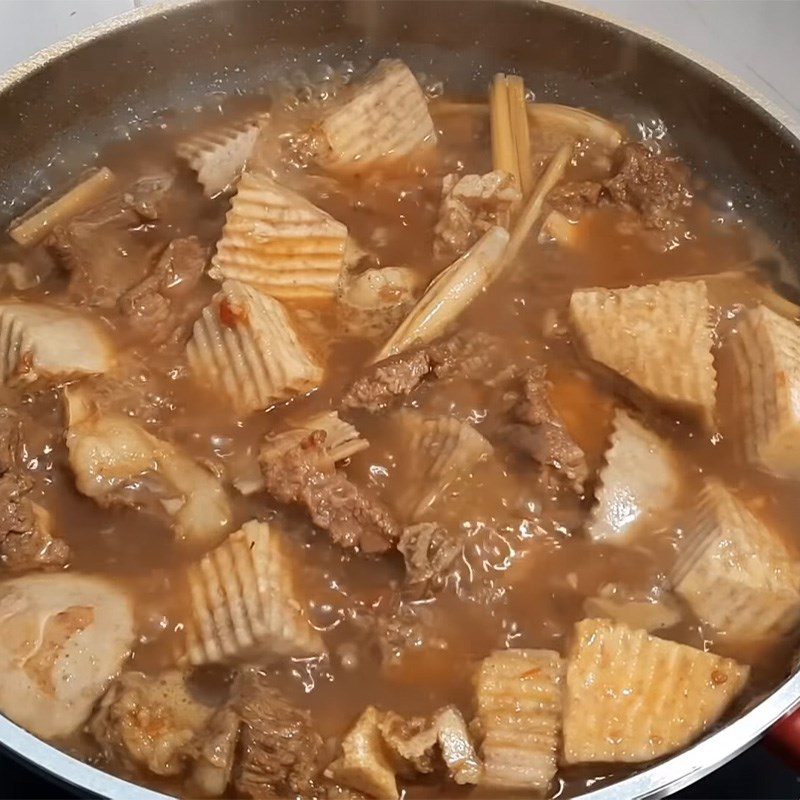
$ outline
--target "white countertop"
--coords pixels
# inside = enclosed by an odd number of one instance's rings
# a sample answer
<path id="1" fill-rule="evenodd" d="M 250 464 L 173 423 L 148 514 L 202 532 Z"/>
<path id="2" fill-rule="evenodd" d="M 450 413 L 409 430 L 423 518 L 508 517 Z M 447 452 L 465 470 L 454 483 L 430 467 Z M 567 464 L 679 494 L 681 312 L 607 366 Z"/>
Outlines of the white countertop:
<path id="1" fill-rule="evenodd" d="M 636 25 L 653 30 L 721 65 L 775 103 L 800 123 L 800 34 L 800 0 L 573 0 L 586 7 L 600 10 Z M 86 27 L 153 0 L 0 0 L 0 72 L 39 50 Z"/>

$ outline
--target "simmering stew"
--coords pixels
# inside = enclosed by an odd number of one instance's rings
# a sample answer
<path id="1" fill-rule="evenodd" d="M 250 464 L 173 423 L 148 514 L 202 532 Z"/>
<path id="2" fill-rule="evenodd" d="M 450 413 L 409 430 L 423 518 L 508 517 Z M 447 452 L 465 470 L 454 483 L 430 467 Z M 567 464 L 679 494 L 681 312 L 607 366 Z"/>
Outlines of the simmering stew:
<path id="1" fill-rule="evenodd" d="M 386 59 L 363 74 L 332 70 L 316 83 L 277 85 L 262 96 L 214 103 L 103 152 L 100 163 L 14 221 L 0 249 L 4 285 L 0 306 L 0 711 L 21 726 L 104 769 L 179 796 L 248 797 L 548 796 L 574 793 L 683 748 L 775 684 L 787 671 L 800 613 L 800 562 L 790 526 L 800 513 L 800 331 L 791 288 L 776 280 L 778 254 L 660 138 L 576 108 L 538 102 L 518 76 L 495 75 L 486 100 L 452 97 L 437 84 L 422 85 L 403 62 Z"/>

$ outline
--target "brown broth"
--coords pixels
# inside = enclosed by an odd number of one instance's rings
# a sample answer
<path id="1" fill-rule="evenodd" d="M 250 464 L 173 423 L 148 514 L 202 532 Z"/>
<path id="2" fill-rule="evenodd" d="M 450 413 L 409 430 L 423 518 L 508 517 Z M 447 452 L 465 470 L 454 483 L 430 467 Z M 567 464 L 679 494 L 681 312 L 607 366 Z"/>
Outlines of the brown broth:
<path id="1" fill-rule="evenodd" d="M 425 714 L 450 701 L 471 714 L 473 666 L 495 647 L 551 647 L 563 653 L 573 624 L 583 617 L 582 602 L 611 581 L 645 592 L 664 582 L 680 538 L 679 508 L 628 548 L 594 545 L 581 532 L 591 498 L 545 489 L 536 479 L 537 468 L 498 447 L 497 457 L 454 486 L 428 517 L 460 524 L 471 542 L 459 582 L 424 604 L 433 617 L 440 646 L 411 648 L 396 666 L 384 671 L 377 651 L 353 620 L 389 611 L 402 593 L 403 565 L 397 552 L 375 558 L 341 551 L 299 514 L 278 507 L 263 494 L 245 499 L 230 488 L 237 524 L 253 517 L 274 520 L 292 534 L 299 581 L 308 596 L 307 616 L 325 635 L 330 658 L 263 666 L 293 701 L 310 710 L 323 736 L 341 736 L 366 705 L 374 704 L 408 714 Z M 607 207 L 583 217 L 574 248 L 538 244 L 533 235 L 508 273 L 465 312 L 458 325 L 502 337 L 508 364 L 537 358 L 549 364 L 554 397 L 574 438 L 586 450 L 592 469 L 600 465 L 615 401 L 613 381 L 592 371 L 580 358 L 571 338 L 548 336 L 547 320 L 564 321 L 571 290 L 594 285 L 613 287 L 739 269 L 752 261 L 754 231 L 737 220 L 721 219 L 700 198 L 690 212 L 686 233 L 668 243 L 632 229 L 624 211 Z M 134 593 L 142 638 L 129 667 L 150 670 L 172 665 L 188 607 L 183 571 L 194 554 L 173 543 L 168 526 L 158 517 L 131 510 L 102 509 L 75 490 L 63 442 L 59 394 L 54 392 L 24 400 L 42 427 L 47 445 L 30 455 L 38 493 L 75 553 L 71 568 L 113 576 Z M 308 396 L 239 421 L 223 398 L 193 381 L 180 348 L 157 350 L 129 342 L 125 348 L 132 393 L 117 406 L 196 456 L 223 467 L 257 450 L 264 435 L 309 412 L 334 407 L 342 389 L 370 358 L 375 344 L 355 339 L 319 340 L 308 334 L 326 354 L 325 384 Z M 441 119 L 440 155 L 413 172 L 356 177 L 336 183 L 281 161 L 282 178 L 341 220 L 384 266 L 411 265 L 427 280 L 441 268 L 430 255 L 442 176 L 459 164 L 467 171 L 487 171 L 490 151 L 485 117 L 467 114 Z M 800 514 L 800 497 L 793 486 L 748 469 L 738 446 L 739 421 L 729 401 L 730 368 L 725 351 L 719 351 L 721 434 L 713 437 L 652 407 L 647 418 L 684 453 L 694 475 L 719 474 L 780 531 L 793 548 L 793 522 Z M 101 160 L 126 180 L 163 169 L 178 170 L 175 198 L 164 218 L 136 234 L 150 245 L 191 233 L 211 247 L 220 236 L 228 201 L 204 199 L 192 175 L 173 157 L 173 143 L 184 130 L 200 128 L 220 116 L 217 110 L 181 119 L 104 152 Z M 372 445 L 346 466 L 351 480 L 368 486 L 390 505 L 406 479 L 391 416 L 355 413 L 352 420 Z M 463 380 L 425 388 L 409 399 L 416 407 L 471 420 L 485 433 L 494 430 L 508 410 L 498 388 Z M 749 697 L 769 687 L 786 671 L 788 642 L 755 651 L 717 640 L 686 612 L 680 624 L 663 635 L 686 643 L 718 649 L 754 665 Z M 603 767 L 562 770 L 563 791 L 571 795 L 617 769 Z M 273 130 L 291 135 L 305 111 L 274 106 Z M 119 765 L 102 762 L 88 741 L 78 736 L 59 744 L 114 771 Z M 409 790 L 412 796 L 453 796 L 467 791 L 425 781 Z M 721 337 L 733 327 L 728 314 L 752 300 L 740 292 L 720 307 Z M 28 297 L 60 297 L 66 279 L 57 272 Z M 304 311 L 316 331 L 331 323 L 333 309 L 321 304 Z M 2 252 L 9 260 L 48 259 L 40 247 L 27 254 L 9 243 Z M 178 793 L 180 785 L 141 774 L 136 779 Z M 570 172 L 574 178 L 592 175 L 585 158 Z M 342 666 L 344 651 L 357 654 L 356 666 Z M 260 156 L 268 161 L 276 157 L 274 142 Z M 215 286 L 208 280 L 200 290 L 209 298 Z M 238 102 L 240 108 L 259 107 L 260 100 Z M 226 670 L 217 670 L 211 682 L 227 679 Z M 8 404 L 24 402 L 7 392 Z"/>

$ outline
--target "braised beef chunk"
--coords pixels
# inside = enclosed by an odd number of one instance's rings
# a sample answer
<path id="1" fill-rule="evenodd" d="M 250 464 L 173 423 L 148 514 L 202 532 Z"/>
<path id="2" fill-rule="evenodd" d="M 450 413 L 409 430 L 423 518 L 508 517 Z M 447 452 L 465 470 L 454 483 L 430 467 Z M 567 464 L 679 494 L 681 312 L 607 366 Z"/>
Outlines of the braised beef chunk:
<path id="1" fill-rule="evenodd" d="M 8 407 L 0 407 L 0 475 L 14 468 L 22 466 L 25 444 L 24 440 L 23 421 L 20 415 Z"/>
<path id="2" fill-rule="evenodd" d="M 237 794 L 255 800 L 289 797 L 308 798 L 315 796 L 315 782 L 321 766 L 318 762 L 323 740 L 313 727 L 310 714 L 292 705 L 275 689 L 270 687 L 265 677 L 258 672 L 249 672 L 241 677 L 234 706 L 242 721 L 238 756 L 233 777 L 233 784 Z"/>
<path id="3" fill-rule="evenodd" d="M 175 177 L 172 173 L 161 173 L 143 177 L 133 183 L 123 194 L 123 200 L 126 207 L 134 211 L 142 221 L 153 222 L 161 216 L 163 207 L 174 185 Z"/>
<path id="4" fill-rule="evenodd" d="M 397 545 L 397 549 L 403 554 L 405 560 L 407 581 L 413 584 L 426 584 L 439 586 L 445 578 L 447 572 L 460 553 L 463 545 L 459 539 L 451 535 L 446 529 L 434 522 L 423 522 L 405 528 Z"/>
<path id="5" fill-rule="evenodd" d="M 483 377 L 496 356 L 493 347 L 497 341 L 484 334 L 457 334 L 419 349 L 401 353 L 375 364 L 349 387 L 341 401 L 343 408 L 361 408 L 373 412 L 387 408 L 394 400 L 409 395 L 428 380 L 462 375 L 466 377 Z"/>
<path id="6" fill-rule="evenodd" d="M 55 228 L 47 242 L 47 246 L 62 266 L 70 273 L 69 296 L 75 303 L 111 309 L 125 292 L 144 278 L 150 262 L 148 249 L 130 230 L 141 222 L 137 213 L 115 198 L 100 206 Z"/>
<path id="7" fill-rule="evenodd" d="M 619 147 L 616 156 L 613 176 L 602 181 L 586 181 L 565 184 L 553 190 L 548 197 L 548 202 L 571 219 L 575 219 L 588 209 L 604 203 L 612 203 L 627 207 L 636 212 L 645 228 L 662 230 L 681 220 L 683 211 L 691 202 L 691 175 L 689 169 L 680 159 L 657 153 L 641 143 L 627 143 Z"/>
<path id="8" fill-rule="evenodd" d="M 174 240 L 165 248 L 151 273 L 139 283 L 123 294 L 118 303 L 119 311 L 129 322 L 132 330 L 158 344 L 168 340 L 178 341 L 187 338 L 189 330 L 199 310 L 196 303 L 187 305 L 192 293 L 202 278 L 208 258 L 207 249 L 201 245 L 196 237 Z"/>
<path id="9" fill-rule="evenodd" d="M 366 552 L 383 552 L 399 537 L 399 526 L 385 506 L 349 480 L 343 472 L 336 469 L 325 446 L 326 431 L 317 430 L 293 447 L 281 452 L 271 448 L 263 448 L 261 463 L 267 491 L 279 502 L 300 505 L 307 510 L 313 523 L 329 533 L 334 542 L 344 547 L 359 547 Z"/>
<path id="10" fill-rule="evenodd" d="M 7 473 L 0 478 L 0 562 L 9 572 L 23 572 L 36 569 L 57 569 L 66 565 L 70 557 L 69 546 L 62 540 L 52 536 L 49 516 L 46 511 L 33 503 L 28 495 L 33 485 L 25 477 L 12 473 Z"/>
<path id="11" fill-rule="evenodd" d="M 562 474 L 580 491 L 588 475 L 588 470 L 585 454 L 572 438 L 552 403 L 548 394 L 547 368 L 542 365 L 537 365 L 528 371 L 522 378 L 522 396 L 511 412 L 517 422 L 505 427 L 502 432 L 505 438 L 516 448 L 529 455 L 544 467 L 553 469 Z"/>

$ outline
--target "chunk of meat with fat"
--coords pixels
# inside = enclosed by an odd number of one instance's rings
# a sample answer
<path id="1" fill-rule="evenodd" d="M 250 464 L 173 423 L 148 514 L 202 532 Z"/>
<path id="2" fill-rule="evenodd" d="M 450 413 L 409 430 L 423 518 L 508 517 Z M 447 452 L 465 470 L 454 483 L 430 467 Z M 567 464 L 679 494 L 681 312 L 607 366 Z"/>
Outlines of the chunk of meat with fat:
<path id="1" fill-rule="evenodd" d="M 195 320 L 187 318 L 196 310 L 187 302 L 204 274 L 208 253 L 195 236 L 171 241 L 162 253 L 153 270 L 146 278 L 123 294 L 118 303 L 120 312 L 135 332 L 156 344 L 169 340 L 178 340 L 184 337 L 186 328 Z"/>
<path id="2" fill-rule="evenodd" d="M 568 656 L 564 702 L 563 759 L 566 764 L 589 762 L 644 762 L 673 752 L 690 743 L 718 720 L 746 683 L 750 669 L 731 660 L 685 645 L 653 637 L 642 631 L 601 619 L 587 619 L 577 624 Z"/>
<path id="3" fill-rule="evenodd" d="M 211 127 L 180 141 L 176 147 L 176 154 L 185 161 L 195 173 L 207 197 L 214 197 L 230 188 L 239 176 L 251 154 L 262 127 L 267 125 L 269 118 L 268 113 Z"/>
<path id="4" fill-rule="evenodd" d="M 596 504 L 586 530 L 593 540 L 617 544 L 629 542 L 642 525 L 673 508 L 679 497 L 682 485 L 676 455 L 668 443 L 645 427 L 626 411 L 618 409 L 615 414 L 610 445 L 605 455 L 605 464 L 600 473 L 598 484 L 595 489 Z"/>
<path id="5" fill-rule="evenodd" d="M 323 640 L 304 615 L 300 592 L 295 583 L 291 559 L 280 531 L 267 523 L 251 521 L 187 570 L 191 602 L 191 618 L 187 626 L 187 656 L 192 664 L 223 662 L 251 657 L 307 657 L 321 655 L 325 650 Z"/>
<path id="6" fill-rule="evenodd" d="M 711 310 L 705 281 L 662 281 L 661 283 L 615 290 L 600 288 L 575 290 L 570 301 L 570 312 L 573 324 L 588 357 L 619 374 L 639 390 L 670 407 L 696 413 L 709 428 L 714 426 L 716 379 L 713 357 L 713 331 L 711 323 Z"/>
<path id="7" fill-rule="evenodd" d="M 522 396 L 511 412 L 517 422 L 502 429 L 503 436 L 517 449 L 529 455 L 545 468 L 552 468 L 561 474 L 580 492 L 588 476 L 588 468 L 584 452 L 573 439 L 550 399 L 547 369 L 544 365 L 536 365 L 525 373 L 522 379 Z"/>
<path id="8" fill-rule="evenodd" d="M 85 376 L 104 373 L 112 369 L 116 361 L 115 349 L 108 334 L 99 321 L 77 311 L 66 310 L 45 304 L 9 301 L 0 303 L 0 341 L 3 345 L 3 354 L 0 360 L 0 380 L 11 387 L 34 388 L 54 385 Z"/>
<path id="9" fill-rule="evenodd" d="M 78 730 L 90 715 L 93 705 L 116 675 L 129 654 L 135 639 L 132 601 L 122 589 L 100 578 L 74 573 L 19 576 L 0 583 L 0 702 L 0 711 L 36 736 L 47 738 L 68 735 Z"/>
<path id="10" fill-rule="evenodd" d="M 474 427 L 453 417 L 428 417 L 414 410 L 403 409 L 396 414 L 396 422 L 404 441 L 402 458 L 408 472 L 408 480 L 397 500 L 397 508 L 412 521 L 418 519 L 442 496 L 454 481 L 467 477 L 479 463 L 487 460 L 493 452 L 492 446 Z"/>
<path id="11" fill-rule="evenodd" d="M 400 529 L 389 510 L 379 501 L 363 489 L 350 481 L 342 471 L 336 469 L 325 447 L 326 433 L 318 429 L 295 446 L 277 455 L 268 447 L 262 448 L 261 463 L 267 491 L 279 502 L 303 507 L 307 510 L 313 523 L 330 534 L 332 540 L 343 547 L 359 547 L 365 552 L 384 552 L 399 537 Z"/>
<path id="12" fill-rule="evenodd" d="M 546 650 L 507 649 L 495 652 L 482 662 L 475 681 L 477 709 L 476 725 L 481 734 L 480 752 L 485 762 L 480 784 L 509 790 L 522 789 L 544 792 L 548 789 L 556 772 L 556 759 L 561 723 L 562 702 L 561 698 L 564 666 L 558 653 Z"/>
<path id="13" fill-rule="evenodd" d="M 744 426 L 744 442 L 748 460 L 761 470 L 783 478 L 800 479 L 800 409 L 796 399 L 800 393 L 800 328 L 797 323 L 784 318 L 764 306 L 746 311 L 740 318 L 731 348 L 735 359 L 738 389 L 735 395 L 741 412 Z"/>
<path id="14" fill-rule="evenodd" d="M 70 463 L 78 490 L 102 506 L 129 505 L 140 507 L 146 500 L 155 498 L 159 507 L 171 518 L 177 539 L 188 544 L 209 546 L 215 544 L 230 528 L 231 508 L 225 491 L 218 479 L 175 445 L 152 435 L 130 417 L 100 410 L 87 390 L 79 387 L 70 387 L 64 392 L 67 424 L 66 439 Z"/>
<path id="15" fill-rule="evenodd" d="M 387 408 L 394 401 L 410 394 L 426 382 L 438 378 L 457 376 L 485 378 L 495 356 L 496 342 L 486 335 L 461 333 L 422 347 L 392 356 L 373 365 L 346 390 L 341 402 L 342 408 L 362 408 L 374 413 Z"/>
<path id="16" fill-rule="evenodd" d="M 397 544 L 397 548 L 404 558 L 406 570 L 406 580 L 412 584 L 423 584 L 427 587 L 435 589 L 440 587 L 446 579 L 448 571 L 463 550 L 463 541 L 435 522 L 421 522 L 404 529 Z"/>
<path id="17" fill-rule="evenodd" d="M 355 88 L 352 97 L 328 114 L 319 122 L 316 131 L 319 143 L 317 158 L 320 163 L 330 169 L 360 171 L 382 164 L 405 158 L 421 147 L 436 145 L 437 138 L 424 93 L 411 71 L 402 61 L 395 59 L 384 59 Z"/>
<path id="18" fill-rule="evenodd" d="M 294 324 L 286 308 L 278 301 L 243 283 L 230 280 L 223 283 L 222 288 L 195 323 L 192 336 L 186 348 L 188 361 L 195 375 L 209 385 L 225 392 L 241 414 L 265 409 L 294 395 L 305 393 L 322 381 L 323 371 L 313 356 L 300 340 Z"/>
<path id="19" fill-rule="evenodd" d="M 396 327 L 414 304 L 419 275 L 412 269 L 400 267 L 370 268 L 348 279 L 340 288 L 338 302 L 338 329 L 348 335 L 373 339 L 384 335 Z"/>
<path id="20" fill-rule="evenodd" d="M 53 535 L 53 523 L 50 513 L 31 500 L 29 494 L 32 488 L 32 482 L 21 474 L 8 472 L 0 477 L 0 564 L 8 572 L 24 572 L 37 569 L 50 570 L 60 569 L 69 562 L 71 555 L 70 549 L 66 542 Z"/>
<path id="21" fill-rule="evenodd" d="M 292 705 L 276 690 L 270 687 L 264 676 L 256 672 L 249 672 L 242 677 L 234 701 L 234 706 L 242 721 L 239 750 L 240 754 L 234 772 L 233 784 L 237 794 L 257 800 L 279 797 L 316 797 L 315 786 L 320 766 L 318 760 L 323 741 L 313 727 L 309 713 Z"/>
<path id="22" fill-rule="evenodd" d="M 751 513 L 740 500 L 718 481 L 708 481 L 696 506 L 685 525 L 686 534 L 672 576 L 675 591 L 688 603 L 699 618 L 716 630 L 734 638 L 778 637 L 794 631 L 800 618 L 800 558 L 791 553 L 778 534 Z"/>
<path id="23" fill-rule="evenodd" d="M 480 236 L 495 225 L 509 230 L 512 208 L 521 201 L 521 194 L 510 174 L 499 169 L 483 175 L 463 175 L 451 174 L 444 177 L 442 185 L 442 199 L 439 214 L 439 219 L 435 228 L 434 255 L 440 259 L 454 259 L 466 252 Z"/>
<path id="24" fill-rule="evenodd" d="M 211 276 L 221 281 L 235 280 L 255 286 L 266 294 L 280 299 L 331 298 L 336 294 L 343 271 L 348 234 L 347 227 L 297 193 L 279 184 L 267 175 L 248 171 L 242 175 L 212 261 Z"/>

